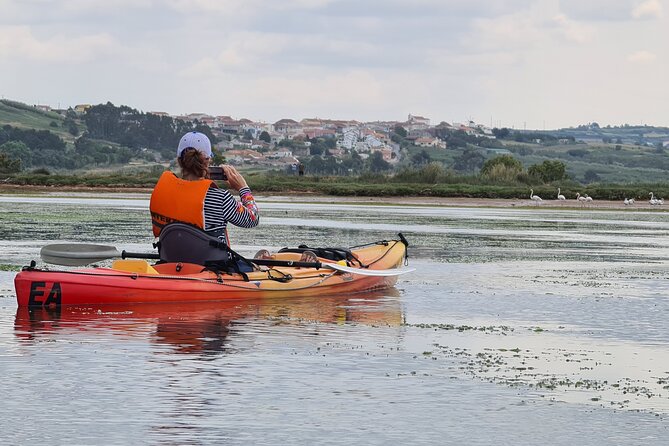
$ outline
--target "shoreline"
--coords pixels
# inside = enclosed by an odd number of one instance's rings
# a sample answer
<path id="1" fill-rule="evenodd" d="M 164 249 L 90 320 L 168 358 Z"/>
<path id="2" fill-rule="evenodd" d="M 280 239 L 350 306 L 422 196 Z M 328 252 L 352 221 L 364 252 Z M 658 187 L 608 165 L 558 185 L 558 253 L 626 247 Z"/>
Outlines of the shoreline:
<path id="1" fill-rule="evenodd" d="M 663 211 L 665 206 L 659 205 L 653 206 L 647 201 L 639 201 L 632 205 L 625 205 L 622 201 L 596 200 L 584 205 L 574 199 L 560 200 L 544 200 L 540 203 L 536 203 L 527 198 L 505 199 L 474 198 L 468 197 L 390 196 L 383 197 L 357 196 L 343 196 L 327 195 L 305 192 L 287 192 L 271 194 L 261 193 L 254 194 L 260 203 L 263 199 L 273 202 L 291 202 L 345 204 L 362 205 L 400 205 L 423 206 L 460 207 L 520 208 L 535 209 L 549 208 L 554 209 L 583 209 L 594 210 L 598 209 L 651 210 Z M 125 195 L 125 198 L 138 198 L 149 197 L 152 188 L 132 188 L 88 187 L 82 186 L 62 187 L 0 184 L 0 195 L 14 196 L 19 195 L 33 196 L 38 195 L 57 196 L 61 194 L 70 195 L 89 195 L 106 194 Z"/>

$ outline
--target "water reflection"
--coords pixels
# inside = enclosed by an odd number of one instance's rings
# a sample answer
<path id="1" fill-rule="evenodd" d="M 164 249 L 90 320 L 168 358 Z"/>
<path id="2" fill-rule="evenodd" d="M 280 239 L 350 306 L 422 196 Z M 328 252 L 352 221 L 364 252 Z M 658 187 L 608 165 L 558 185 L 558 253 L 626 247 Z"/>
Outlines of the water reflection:
<path id="1" fill-rule="evenodd" d="M 148 338 L 154 345 L 170 347 L 170 353 L 198 354 L 203 355 L 234 353 L 234 349 L 229 347 L 231 339 L 242 331 L 244 326 L 260 319 L 275 324 L 302 324 L 308 322 L 339 324 L 357 323 L 373 326 L 399 327 L 403 321 L 403 313 L 397 288 L 382 291 L 335 297 L 311 297 L 296 299 L 220 302 L 203 302 L 164 304 L 109 305 L 79 307 L 41 308 L 17 308 L 14 329 L 15 337 L 25 344 L 69 338 L 113 335 L 141 339 Z"/>

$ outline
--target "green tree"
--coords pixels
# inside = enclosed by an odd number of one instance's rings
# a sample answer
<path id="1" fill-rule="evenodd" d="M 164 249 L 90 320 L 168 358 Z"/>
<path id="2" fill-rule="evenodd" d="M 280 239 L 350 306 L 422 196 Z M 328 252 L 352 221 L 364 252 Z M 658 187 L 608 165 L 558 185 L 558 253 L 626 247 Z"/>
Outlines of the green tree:
<path id="1" fill-rule="evenodd" d="M 502 139 L 506 138 L 510 135 L 510 131 L 508 128 L 504 127 L 505 128 L 494 128 L 492 129 L 493 135 L 497 138 Z"/>
<path id="2" fill-rule="evenodd" d="M 584 175 L 584 179 L 585 183 L 592 183 L 596 182 L 600 180 L 600 177 L 594 170 L 590 169 L 586 171 Z"/>
<path id="3" fill-rule="evenodd" d="M 0 154 L 4 154 L 6 159 L 5 162 L 5 167 L 14 166 L 11 162 L 18 161 L 18 171 L 20 171 L 22 167 L 26 167 L 32 165 L 32 152 L 28 146 L 24 143 L 19 141 L 10 141 L 0 145 Z"/>
<path id="4" fill-rule="evenodd" d="M 222 151 L 214 147 L 212 147 L 212 156 L 213 154 L 211 165 L 217 166 L 222 164 L 226 164 L 228 162 L 227 161 Z"/>
<path id="5" fill-rule="evenodd" d="M 132 149 L 149 148 L 158 152 L 165 158 L 171 159 L 174 155 L 173 151 L 182 135 L 190 131 L 197 131 L 206 134 L 214 145 L 218 141 L 207 125 L 195 121 L 191 123 L 179 119 L 147 113 L 143 113 L 126 106 L 117 107 L 109 101 L 108 103 L 96 105 L 87 110 L 83 118 L 87 128 L 88 136 L 94 139 L 101 139 L 119 143 Z"/>
<path id="6" fill-rule="evenodd" d="M 242 139 L 244 140 L 251 141 L 253 138 L 254 133 L 253 132 L 251 129 L 247 129 L 244 133 Z"/>
<path id="7" fill-rule="evenodd" d="M 453 166 L 453 169 L 460 172 L 469 172 L 467 173 L 475 172 L 480 170 L 483 164 L 485 159 L 483 155 L 478 150 L 470 149 L 465 149 L 461 155 L 455 158 Z"/>
<path id="8" fill-rule="evenodd" d="M 449 134 L 447 138 L 447 143 L 449 148 L 457 148 L 459 147 L 466 148 L 469 141 L 473 144 L 477 144 L 478 141 L 476 137 L 468 135 L 466 132 L 459 130 Z"/>
<path id="9" fill-rule="evenodd" d="M 420 174 L 422 180 L 427 183 L 438 183 L 447 175 L 442 164 L 438 162 L 431 162 L 425 166 L 421 169 Z"/>
<path id="10" fill-rule="evenodd" d="M 518 171 L 518 173 L 522 172 L 523 167 L 521 162 L 510 155 L 501 155 L 488 160 L 483 164 L 480 172 L 483 176 L 489 173 L 498 165 L 502 165 L 509 169 Z"/>
<path id="11" fill-rule="evenodd" d="M 532 166 L 528 170 L 528 174 L 540 180 L 545 183 L 562 180 L 566 177 L 566 167 L 563 162 L 555 160 L 547 160 Z"/>
<path id="12" fill-rule="evenodd" d="M 0 152 L 0 173 L 15 173 L 21 171 L 21 160 L 12 158 L 5 153 Z"/>
<path id="13" fill-rule="evenodd" d="M 408 135 L 408 133 L 404 127 L 397 125 L 394 129 L 394 133 L 398 135 L 402 138 L 406 138 Z"/>
<path id="14" fill-rule="evenodd" d="M 66 117 L 62 124 L 63 128 L 67 128 L 68 132 L 74 136 L 78 136 L 79 134 L 79 129 L 75 122 L 73 118 Z"/>
<path id="15" fill-rule="evenodd" d="M 411 163 L 413 166 L 420 167 L 428 164 L 431 162 L 431 158 L 429 154 L 426 150 L 422 150 L 418 153 L 415 153 L 411 158 Z"/>
<path id="16" fill-rule="evenodd" d="M 271 143 L 271 138 L 270 134 L 266 131 L 262 131 L 258 139 L 267 143 Z"/>
<path id="17" fill-rule="evenodd" d="M 309 146 L 309 151 L 310 155 L 315 156 L 321 156 L 325 151 L 324 147 L 320 144 L 312 143 L 310 147 Z"/>
<path id="18" fill-rule="evenodd" d="M 378 151 L 373 153 L 367 160 L 367 165 L 369 170 L 376 173 L 381 172 L 387 171 L 391 169 L 391 165 L 383 159 L 383 154 Z"/>

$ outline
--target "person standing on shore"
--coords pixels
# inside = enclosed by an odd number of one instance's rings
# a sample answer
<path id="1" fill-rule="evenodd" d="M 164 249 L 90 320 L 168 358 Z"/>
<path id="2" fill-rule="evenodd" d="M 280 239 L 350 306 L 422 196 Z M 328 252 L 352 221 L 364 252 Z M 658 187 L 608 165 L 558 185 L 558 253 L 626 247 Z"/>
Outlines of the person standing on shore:
<path id="1" fill-rule="evenodd" d="M 210 141 L 206 135 L 198 132 L 189 132 L 182 137 L 177 148 L 177 162 L 181 169 L 182 178 L 178 178 L 174 173 L 167 171 L 162 174 L 151 195 L 150 208 L 154 235 L 158 237 L 163 227 L 172 222 L 187 223 L 196 226 L 230 246 L 230 241 L 227 231 L 227 223 L 246 228 L 253 228 L 259 224 L 259 211 L 254 198 L 244 178 L 232 165 L 220 165 L 229 186 L 238 192 L 240 199 L 239 203 L 228 190 L 221 189 L 209 177 L 209 165 L 212 154 Z"/>

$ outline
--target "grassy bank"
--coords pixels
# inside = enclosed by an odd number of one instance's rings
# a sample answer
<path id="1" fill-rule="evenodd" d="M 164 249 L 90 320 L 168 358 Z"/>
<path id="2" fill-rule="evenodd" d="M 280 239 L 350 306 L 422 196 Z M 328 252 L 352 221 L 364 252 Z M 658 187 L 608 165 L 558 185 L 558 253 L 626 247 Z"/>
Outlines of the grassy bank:
<path id="1" fill-rule="evenodd" d="M 586 194 L 600 200 L 620 200 L 627 198 L 647 199 L 651 191 L 658 197 L 669 197 L 669 184 L 595 184 L 584 186 L 573 184 L 529 186 L 524 184 L 504 185 L 473 184 L 461 182 L 450 183 L 438 182 L 433 183 L 401 182 L 394 178 L 387 178 L 379 176 L 367 177 L 326 177 L 310 176 L 300 177 L 274 174 L 253 173 L 246 175 L 249 186 L 257 193 L 305 193 L 338 196 L 405 197 L 411 196 L 458 197 L 503 199 L 529 198 L 530 187 L 538 195 L 546 199 L 554 199 L 557 194 L 557 187 L 561 187 L 561 193 L 569 199 L 575 198 L 577 193 Z M 99 188 L 110 189 L 139 188 L 152 189 L 160 175 L 153 173 L 62 175 L 26 174 L 5 177 L 1 184 L 14 188 L 21 185 L 54 188 Z"/>

